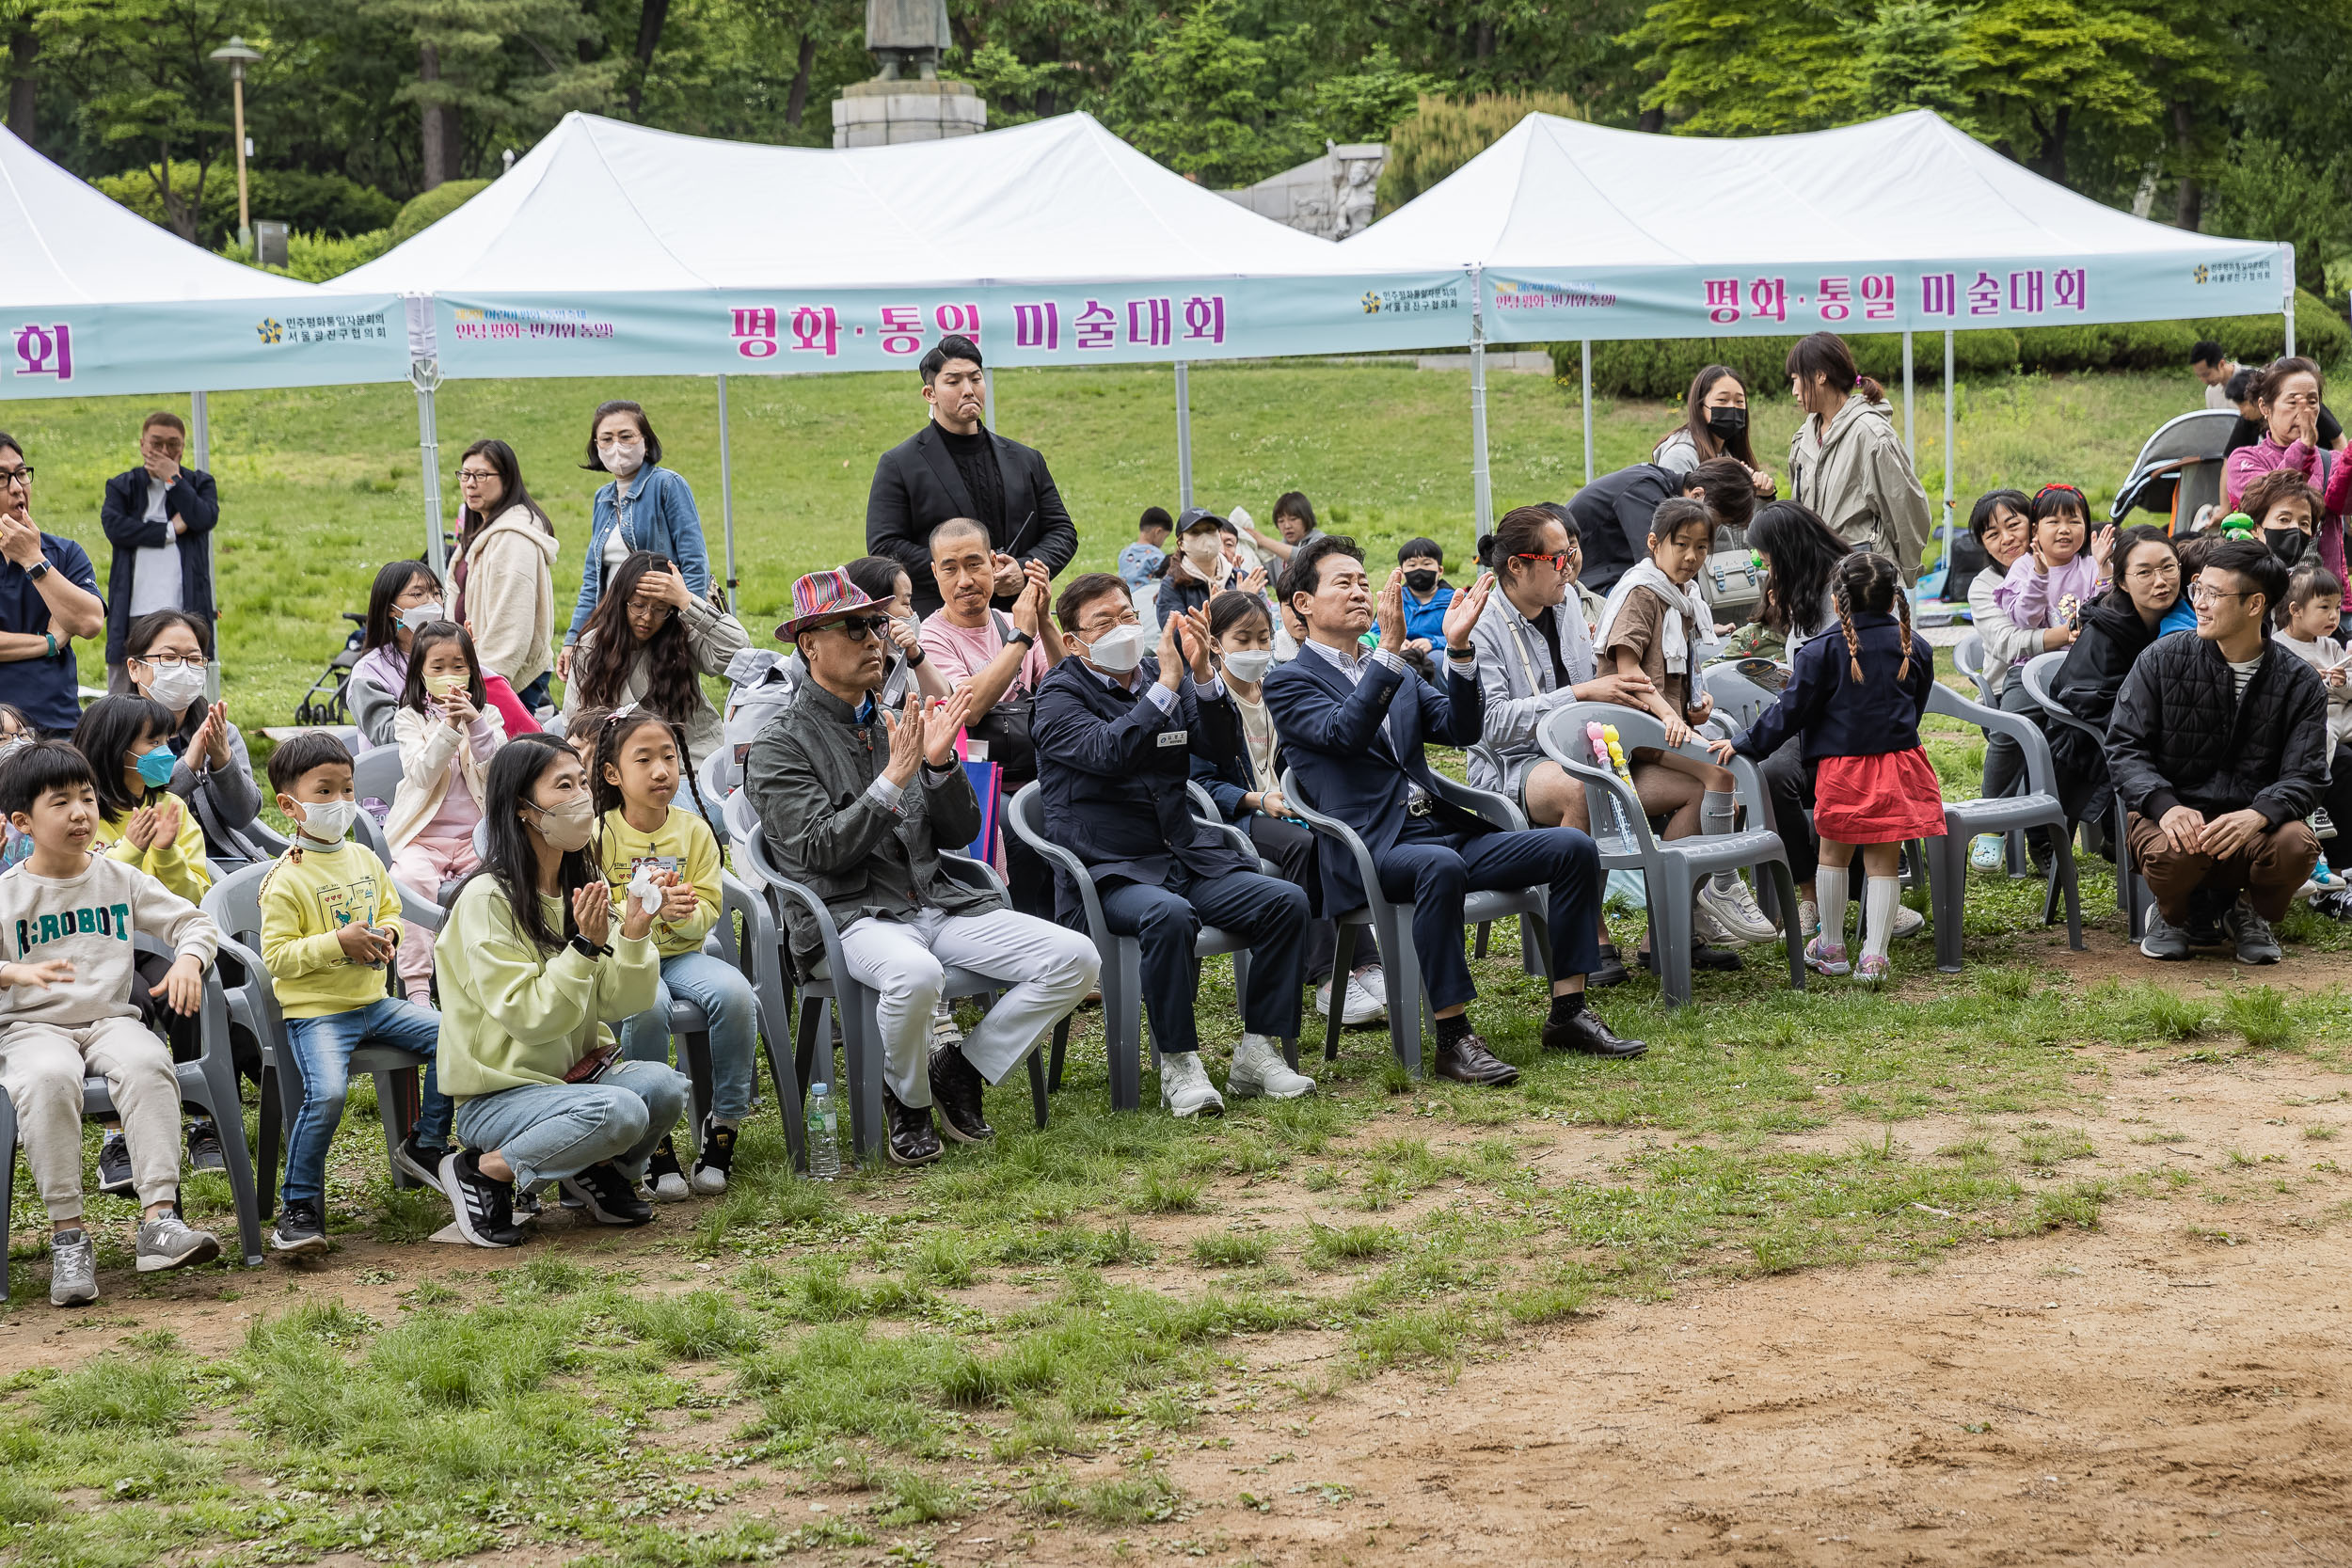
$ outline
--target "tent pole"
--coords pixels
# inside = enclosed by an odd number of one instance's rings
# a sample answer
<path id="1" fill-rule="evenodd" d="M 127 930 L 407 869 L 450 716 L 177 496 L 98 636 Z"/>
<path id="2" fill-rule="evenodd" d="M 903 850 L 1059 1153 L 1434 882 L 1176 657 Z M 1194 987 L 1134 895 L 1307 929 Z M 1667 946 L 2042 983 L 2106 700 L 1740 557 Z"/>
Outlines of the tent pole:
<path id="1" fill-rule="evenodd" d="M 1178 359 L 1173 366 L 1176 406 L 1178 471 L 1180 515 L 1193 506 L 1192 450 L 1188 387 L 1188 363 Z"/>
<path id="2" fill-rule="evenodd" d="M 187 466 L 200 472 L 210 473 L 208 393 L 198 389 L 191 394 L 191 414 L 187 435 Z M 221 695 L 221 666 L 218 632 L 218 576 L 214 567 L 214 533 L 207 530 L 202 538 L 202 547 L 206 557 L 206 576 L 215 586 L 215 608 L 211 631 L 215 656 L 207 664 L 207 702 L 218 702 Z"/>
<path id="3" fill-rule="evenodd" d="M 2292 243 L 2281 243 L 2280 247 L 2283 273 L 2283 318 L 2284 322 L 2283 353 L 2286 357 L 2296 354 L 2296 323 L 2295 319 L 2296 287 L 2294 265 L 2294 248 Z"/>
<path id="4" fill-rule="evenodd" d="M 1904 438 L 1907 455 L 1915 464 L 1916 453 L 1914 422 L 1914 348 L 1913 334 L 1907 330 L 1902 334 L 1904 403 Z"/>
<path id="5" fill-rule="evenodd" d="M 993 371 L 983 367 L 984 418 L 988 428 L 994 432 L 997 427 L 994 406 Z"/>
<path id="6" fill-rule="evenodd" d="M 1592 346 L 1590 339 L 1581 341 L 1581 398 L 1583 430 L 1583 454 L 1584 484 L 1593 483 L 1595 470 L 1592 400 Z"/>
<path id="7" fill-rule="evenodd" d="M 731 469 L 726 375 L 716 376 L 719 446 L 722 490 L 722 506 L 726 571 L 725 582 L 730 608 L 734 608 L 739 581 L 732 510 Z"/>
<path id="8" fill-rule="evenodd" d="M 417 394 L 426 538 L 425 557 L 436 578 L 446 582 L 447 569 L 444 547 L 435 393 L 441 379 L 437 358 L 412 360 L 411 380 Z"/>
<path id="9" fill-rule="evenodd" d="M 1481 293 L 1481 268 L 1470 268 L 1473 298 L 1470 341 L 1470 383 L 1474 534 L 1484 534 L 1491 526 L 1491 491 L 1488 452 L 1484 325 Z"/>
<path id="10" fill-rule="evenodd" d="M 1953 331 L 1947 330 L 1944 335 L 1944 488 L 1943 504 L 1947 561 L 1953 523 L 1955 470 L 1956 375 Z"/>

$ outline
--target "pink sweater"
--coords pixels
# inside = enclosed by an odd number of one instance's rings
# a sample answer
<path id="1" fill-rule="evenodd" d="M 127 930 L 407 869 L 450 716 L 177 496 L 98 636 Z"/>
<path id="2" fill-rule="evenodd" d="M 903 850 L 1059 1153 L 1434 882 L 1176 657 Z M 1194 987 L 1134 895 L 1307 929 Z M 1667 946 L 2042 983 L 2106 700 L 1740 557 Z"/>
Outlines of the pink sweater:
<path id="1" fill-rule="evenodd" d="M 2293 468 L 2304 474 L 2322 493 L 2322 512 L 2315 541 L 2321 562 L 2342 583 L 2347 578 L 2344 515 L 2352 499 L 2352 462 L 2339 460 L 2349 454 L 2324 452 L 2301 439 L 2282 448 L 2266 430 L 2256 444 L 2233 451 L 2225 461 L 2224 510 L 2236 510 L 2243 496 L 2262 475 L 2280 468 Z"/>

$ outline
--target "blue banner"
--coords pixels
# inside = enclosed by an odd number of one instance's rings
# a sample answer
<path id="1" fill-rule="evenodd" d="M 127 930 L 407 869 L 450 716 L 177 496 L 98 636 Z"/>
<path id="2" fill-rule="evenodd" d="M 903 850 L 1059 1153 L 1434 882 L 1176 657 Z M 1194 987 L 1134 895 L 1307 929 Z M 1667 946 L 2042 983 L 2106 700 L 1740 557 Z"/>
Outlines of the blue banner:
<path id="1" fill-rule="evenodd" d="M 38 307 L 0 312 L 0 399 L 235 389 L 403 381 L 409 375 L 408 349 L 401 302 L 395 295 L 314 295 L 269 299 Z"/>

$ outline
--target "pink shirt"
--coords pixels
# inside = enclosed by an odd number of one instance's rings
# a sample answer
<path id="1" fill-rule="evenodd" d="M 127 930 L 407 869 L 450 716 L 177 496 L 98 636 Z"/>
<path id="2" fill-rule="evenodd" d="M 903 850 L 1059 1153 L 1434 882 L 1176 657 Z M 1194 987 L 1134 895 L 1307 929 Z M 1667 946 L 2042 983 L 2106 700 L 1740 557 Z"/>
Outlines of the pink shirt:
<path id="1" fill-rule="evenodd" d="M 951 624 L 943 610 L 924 621 L 919 638 L 926 653 L 951 685 L 974 676 L 997 657 L 1005 644 L 998 626 L 998 614 L 993 611 L 981 626 L 973 629 Z M 1033 693 L 1050 669 L 1042 647 L 1032 645 L 1006 692 L 1009 696 Z"/>

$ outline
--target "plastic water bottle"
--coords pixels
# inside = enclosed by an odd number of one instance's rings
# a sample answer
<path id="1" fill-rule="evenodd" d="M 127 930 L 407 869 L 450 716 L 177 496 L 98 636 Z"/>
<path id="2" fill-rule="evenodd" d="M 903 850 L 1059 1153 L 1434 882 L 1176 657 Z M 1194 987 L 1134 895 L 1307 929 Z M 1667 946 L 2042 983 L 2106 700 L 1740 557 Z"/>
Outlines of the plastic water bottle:
<path id="1" fill-rule="evenodd" d="M 838 1179 L 841 1172 L 837 1114 L 826 1084 L 819 1082 L 813 1085 L 806 1112 L 806 1139 L 808 1176 L 814 1180 L 830 1180 Z"/>

